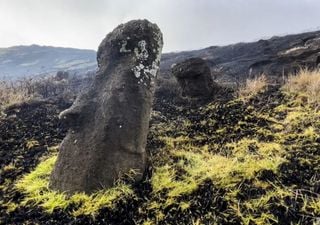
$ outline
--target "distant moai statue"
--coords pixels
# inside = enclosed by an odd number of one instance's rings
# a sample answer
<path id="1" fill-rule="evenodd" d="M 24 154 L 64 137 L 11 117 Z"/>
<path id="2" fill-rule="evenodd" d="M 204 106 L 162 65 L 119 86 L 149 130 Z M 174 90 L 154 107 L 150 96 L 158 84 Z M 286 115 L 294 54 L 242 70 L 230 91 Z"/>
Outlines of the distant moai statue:
<path id="1" fill-rule="evenodd" d="M 79 96 L 71 107 L 60 114 L 60 118 L 70 127 L 69 131 L 60 146 L 59 155 L 50 179 L 50 187 L 56 190 L 72 193 L 79 192 L 91 193 L 102 188 L 111 187 L 120 176 L 134 170 L 134 177 L 137 181 L 141 179 L 146 166 L 146 153 L 145 149 L 147 137 L 154 90 L 154 82 L 158 73 L 163 42 L 162 34 L 157 25 L 145 20 L 135 20 L 120 25 L 107 35 L 100 45 L 97 53 L 98 71 L 90 88 Z"/>
<path id="2" fill-rule="evenodd" d="M 65 80 L 69 79 L 69 72 L 65 71 L 58 71 L 55 76 L 55 79 L 58 81 Z"/>
<path id="3" fill-rule="evenodd" d="M 210 67 L 209 67 L 206 61 L 201 58 L 190 58 L 172 66 L 172 73 L 178 81 L 181 91 L 181 95 L 185 97 L 193 97 L 198 98 L 209 97 L 214 91 L 214 87 L 218 85 L 213 82 L 211 75 Z"/>

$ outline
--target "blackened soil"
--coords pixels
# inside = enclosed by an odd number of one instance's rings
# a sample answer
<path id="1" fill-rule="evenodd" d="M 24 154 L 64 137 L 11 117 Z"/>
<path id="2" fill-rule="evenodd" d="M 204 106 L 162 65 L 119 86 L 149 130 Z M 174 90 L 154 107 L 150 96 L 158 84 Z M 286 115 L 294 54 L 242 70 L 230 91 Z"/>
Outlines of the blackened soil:
<path id="1" fill-rule="evenodd" d="M 5 111 L 6 117 L 0 120 L 0 177 L 0 184 L 3 188 L 0 189 L 0 202 L 10 200 L 13 202 L 18 201 L 23 196 L 13 189 L 13 182 L 23 174 L 27 173 L 37 165 L 41 157 L 48 153 L 48 147 L 58 145 L 67 132 L 59 122 L 58 114 L 64 109 L 70 106 L 70 104 L 59 100 L 46 101 L 36 101 L 13 106 L 9 108 Z M 32 210 L 23 208 L 18 210 L 16 215 L 9 215 L 5 213 L 5 208 L 0 205 L 0 223 L 9 224 L 19 224 L 30 219 L 28 215 L 39 214 L 39 210 L 33 208 Z"/>
<path id="2" fill-rule="evenodd" d="M 228 149 L 224 148 L 224 144 L 240 140 L 245 137 L 253 137 L 263 141 L 273 141 L 273 131 L 270 127 L 271 121 L 266 118 L 257 117 L 257 111 L 274 117 L 274 108 L 284 103 L 286 100 L 277 87 L 270 87 L 266 92 L 259 95 L 246 103 L 239 101 L 231 100 L 232 92 L 223 94 L 217 98 L 200 102 L 196 101 L 191 102 L 181 99 L 169 97 L 156 98 L 154 104 L 154 110 L 159 113 L 152 117 L 147 147 L 150 155 L 159 154 L 158 150 L 163 147 L 163 143 L 159 138 L 159 134 L 171 137 L 177 137 L 183 134 L 187 134 L 192 145 L 199 146 L 210 145 L 214 143 L 221 147 L 221 151 L 212 153 L 218 154 L 229 155 Z M 9 201 L 18 203 L 24 196 L 13 188 L 13 183 L 22 175 L 27 173 L 39 163 L 40 158 L 48 153 L 48 147 L 59 144 L 67 132 L 59 122 L 57 115 L 71 104 L 60 101 L 43 101 L 39 102 L 27 103 L 9 108 L 6 112 L 7 116 L 0 121 L 0 164 L 1 168 L 0 177 L 0 203 Z M 20 207 L 9 213 L 5 206 L 0 205 L 0 224 L 91 224 L 132 225 L 156 216 L 150 211 L 144 211 L 140 209 L 152 198 L 151 194 L 152 190 L 149 180 L 154 170 L 152 163 L 146 173 L 144 181 L 133 185 L 137 198 L 120 200 L 114 209 L 103 208 L 95 218 L 88 216 L 83 216 L 75 218 L 71 216 L 72 206 L 68 207 L 65 211 L 57 210 L 50 214 L 44 212 L 41 208 L 28 206 Z M 228 203 L 224 198 L 225 190 L 215 187 L 211 180 L 207 180 L 195 191 L 189 195 L 180 197 L 179 201 L 191 202 L 190 207 L 184 211 L 173 206 L 166 209 L 165 218 L 158 224 L 193 224 L 197 218 L 211 213 L 212 218 L 202 219 L 203 224 L 212 224 L 212 220 L 220 224 L 241 224 L 239 216 L 231 213 Z M 294 185 L 299 189 L 307 190 L 300 196 L 313 196 L 319 194 L 320 188 L 319 176 L 320 172 L 319 167 L 315 166 L 319 157 L 319 145 L 301 142 L 302 149 L 290 149 L 287 162 L 280 166 L 281 175 L 277 176 L 271 171 L 262 171 L 256 176 L 260 180 L 280 184 L 288 187 Z M 278 224 L 296 224 L 299 220 L 301 224 L 311 224 L 315 215 L 301 215 L 301 209 L 303 205 L 302 199 L 287 198 L 285 203 L 291 207 L 286 208 L 277 201 L 270 205 L 270 212 L 278 218 Z M 265 195 L 265 190 L 253 187 L 251 180 L 245 180 L 236 199 L 240 201 Z M 177 128 L 160 132 L 155 128 L 157 124 L 166 124 Z M 309 162 L 302 162 L 296 158 L 308 158 Z M 34 146 L 28 145 L 29 141 L 38 141 Z M 180 126 L 187 120 L 189 126 Z"/>

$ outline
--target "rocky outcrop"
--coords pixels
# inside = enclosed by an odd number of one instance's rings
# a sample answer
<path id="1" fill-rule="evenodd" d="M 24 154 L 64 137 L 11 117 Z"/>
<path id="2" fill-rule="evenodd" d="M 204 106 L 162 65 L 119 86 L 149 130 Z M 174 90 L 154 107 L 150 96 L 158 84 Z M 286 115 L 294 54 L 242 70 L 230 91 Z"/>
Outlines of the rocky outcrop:
<path id="1" fill-rule="evenodd" d="M 92 85 L 87 92 L 79 96 L 71 107 L 60 114 L 60 118 L 71 128 L 61 145 L 58 158 L 51 176 L 50 185 L 53 189 L 70 193 L 79 192 L 90 193 L 99 189 L 112 186 L 120 176 L 131 171 L 136 171 L 131 175 L 137 180 L 141 179 L 146 165 L 146 154 L 145 149 L 148 131 L 149 120 L 154 90 L 154 82 L 158 73 L 162 46 L 162 35 L 157 25 L 151 23 L 146 20 L 134 20 L 124 24 L 120 25 L 107 35 L 100 45 L 97 55 L 99 69 Z"/>
<path id="2" fill-rule="evenodd" d="M 263 73 L 272 78 L 277 79 L 282 79 L 282 77 L 295 72 L 302 67 L 307 67 L 311 69 L 319 67 L 320 59 L 320 31 L 312 32 L 273 38 L 250 43 L 240 43 L 221 47 L 215 46 L 199 50 L 164 54 L 161 63 L 161 73 L 165 76 L 170 77 L 170 66 L 175 63 L 179 62 L 192 57 L 200 57 L 206 60 L 211 68 L 211 72 L 217 77 L 216 81 L 220 83 L 237 83 L 245 81 L 249 77 L 253 77 Z"/>
<path id="3" fill-rule="evenodd" d="M 208 97 L 212 94 L 213 90 L 213 82 L 210 69 L 205 60 L 198 58 L 191 58 L 186 60 L 172 66 L 172 73 L 178 81 L 181 91 L 181 96 L 194 97 Z"/>

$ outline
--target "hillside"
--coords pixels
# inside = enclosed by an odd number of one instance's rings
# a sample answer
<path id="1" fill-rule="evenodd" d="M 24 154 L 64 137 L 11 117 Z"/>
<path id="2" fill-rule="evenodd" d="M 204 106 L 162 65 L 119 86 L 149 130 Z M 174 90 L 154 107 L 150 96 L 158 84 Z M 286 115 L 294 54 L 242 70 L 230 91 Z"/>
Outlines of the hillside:
<path id="1" fill-rule="evenodd" d="M 65 70 L 86 73 L 84 72 L 95 70 L 96 66 L 96 52 L 92 50 L 84 50 L 68 48 L 63 48 L 44 46 L 32 45 L 30 46 L 18 46 L 7 48 L 0 48 L 0 78 L 17 79 L 26 76 L 32 76 L 51 73 L 55 73 L 60 70 L 64 71 Z"/>
<path id="2" fill-rule="evenodd" d="M 262 73 L 272 76 L 280 78 L 284 75 L 298 70 L 302 67 L 314 68 L 318 66 L 320 62 L 320 31 L 269 38 L 268 39 L 250 43 L 241 43 L 225 46 L 214 46 L 199 50 L 170 53 L 166 53 L 162 55 L 161 66 L 162 76 L 166 77 L 170 77 L 170 69 L 171 65 L 191 57 L 200 57 L 206 59 L 210 65 L 213 74 L 219 82 L 236 83 L 244 81 L 249 76 L 253 77 Z M 31 46 L 19 46 L 8 48 L 0 49 L 0 78 L 4 76 L 18 78 L 27 75 L 34 75 L 52 72 L 54 73 L 60 70 L 68 70 L 82 72 L 93 70 L 96 68 L 96 53 L 92 50 L 83 50 L 75 49 L 50 47 L 33 45 Z"/>
<path id="3" fill-rule="evenodd" d="M 242 82 L 247 78 L 264 73 L 264 74 L 278 78 L 293 72 L 297 71 L 302 67 L 314 68 L 318 66 L 320 62 L 320 31 L 312 32 L 283 36 L 284 37 L 273 37 L 268 39 L 250 43 L 240 43 L 221 47 L 214 46 L 199 50 L 174 53 L 164 54 L 162 58 L 162 72 L 167 74 L 172 64 L 191 57 L 200 57 L 206 59 L 210 65 L 214 75 L 219 82 L 234 82 L 232 83 Z"/>

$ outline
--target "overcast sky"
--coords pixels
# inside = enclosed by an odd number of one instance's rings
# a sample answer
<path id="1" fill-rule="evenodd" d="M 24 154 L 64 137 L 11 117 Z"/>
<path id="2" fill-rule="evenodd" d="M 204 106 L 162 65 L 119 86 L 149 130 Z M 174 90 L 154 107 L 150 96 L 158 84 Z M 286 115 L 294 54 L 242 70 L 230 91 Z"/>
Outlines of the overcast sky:
<path id="1" fill-rule="evenodd" d="M 0 47 L 35 44 L 92 49 L 96 49 L 106 34 L 119 24 L 135 18 L 146 18 L 158 24 L 164 35 L 164 52 L 197 49 L 214 45 L 222 45 L 244 41 L 255 41 L 261 38 L 265 38 L 275 35 L 282 35 L 292 33 L 296 33 L 320 29 L 320 0 L 0 0 Z"/>

